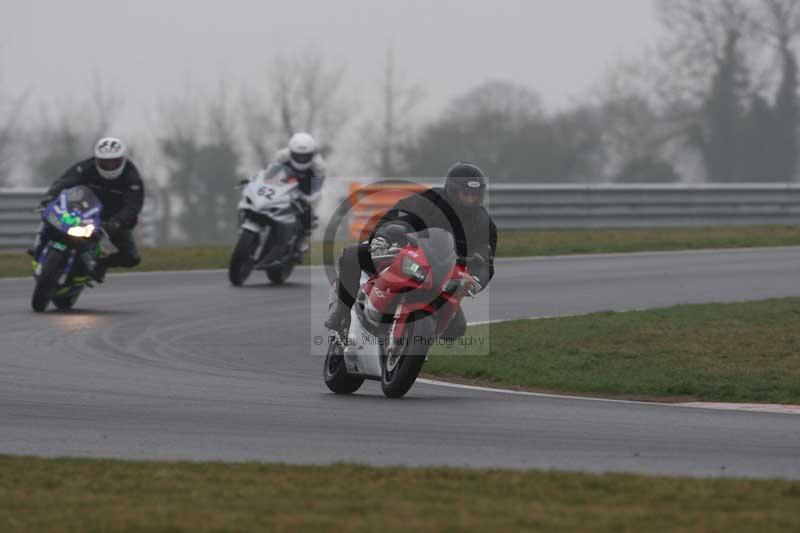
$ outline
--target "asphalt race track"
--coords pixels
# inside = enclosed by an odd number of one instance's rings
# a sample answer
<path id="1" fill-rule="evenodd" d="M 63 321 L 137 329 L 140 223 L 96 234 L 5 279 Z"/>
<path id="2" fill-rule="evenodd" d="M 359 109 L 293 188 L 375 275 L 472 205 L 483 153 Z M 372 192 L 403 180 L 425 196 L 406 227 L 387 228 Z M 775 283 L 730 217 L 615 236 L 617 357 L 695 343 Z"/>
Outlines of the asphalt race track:
<path id="1" fill-rule="evenodd" d="M 418 383 L 403 401 L 385 400 L 377 384 L 367 382 L 356 397 L 339 397 L 329 394 L 321 378 L 322 360 L 313 344 L 327 307 L 327 283 L 320 268 L 302 268 L 283 287 L 268 286 L 262 273 L 255 273 L 246 288 L 231 288 L 224 272 L 110 275 L 106 284 L 83 295 L 78 312 L 37 315 L 30 311 L 31 279 L 0 280 L 0 454 L 308 463 L 357 462 L 379 465 L 439 465 L 631 472 L 701 476 L 736 476 L 800 478 L 800 416 L 711 410 L 610 401 L 531 397 L 457 389 Z M 743 251 L 663 253 L 499 261 L 494 283 L 466 309 L 469 320 L 477 321 L 657 307 L 683 303 L 738 301 L 800 295 L 800 247 Z"/>

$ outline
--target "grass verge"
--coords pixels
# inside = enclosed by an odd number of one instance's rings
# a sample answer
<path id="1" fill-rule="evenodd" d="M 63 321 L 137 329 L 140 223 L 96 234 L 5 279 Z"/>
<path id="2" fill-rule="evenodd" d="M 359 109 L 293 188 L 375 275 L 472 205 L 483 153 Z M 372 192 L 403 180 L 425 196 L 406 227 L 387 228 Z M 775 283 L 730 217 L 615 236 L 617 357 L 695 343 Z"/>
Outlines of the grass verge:
<path id="1" fill-rule="evenodd" d="M 0 456 L 0 530 L 7 532 L 60 531 L 335 531 L 513 531 L 531 529 L 545 531 L 790 531 L 800 529 L 800 515 L 797 511 L 800 484 L 785 481 L 661 478 L 627 475 L 601 475 L 534 472 L 380 468 L 344 465 L 328 466 L 291 466 L 247 464 L 169 463 L 136 463 L 102 460 L 51 460 Z"/>
<path id="2" fill-rule="evenodd" d="M 669 251 L 699 249 L 763 247 L 800 245 L 800 227 L 784 226 L 753 226 L 747 227 L 627 229 L 522 231 L 501 233 L 498 240 L 498 257 L 516 257 L 603 253 L 621 253 L 651 251 Z M 233 240 L 230 245 L 165 247 L 142 250 L 143 263 L 136 271 L 186 270 L 227 268 L 233 244 Z M 25 276 L 30 274 L 30 258 L 25 253 L 0 253 L 0 277 Z M 306 261 L 307 264 L 322 264 L 322 244 L 318 242 L 312 244 L 312 250 Z M 344 243 L 337 243 L 334 248 L 339 251 Z"/>
<path id="3" fill-rule="evenodd" d="M 622 313 L 602 313 L 583 316 L 512 322 L 470 328 L 467 335 L 487 338 L 491 350 L 488 356 L 463 355 L 466 351 L 462 346 L 436 347 L 424 370 L 428 375 L 543 391 L 639 399 L 686 400 L 800 404 L 800 298 L 734 304 L 694 305 L 658 310 Z"/>

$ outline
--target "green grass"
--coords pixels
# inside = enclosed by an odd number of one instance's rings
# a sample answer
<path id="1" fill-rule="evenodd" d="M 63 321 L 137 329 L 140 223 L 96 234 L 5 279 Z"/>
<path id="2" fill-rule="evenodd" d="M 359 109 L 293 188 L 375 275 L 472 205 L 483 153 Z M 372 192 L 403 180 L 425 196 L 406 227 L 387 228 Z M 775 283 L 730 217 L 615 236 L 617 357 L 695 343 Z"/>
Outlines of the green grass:
<path id="1" fill-rule="evenodd" d="M 503 257 L 517 257 L 535 255 L 555 255 L 689 250 L 784 246 L 800 245 L 800 226 L 746 226 L 742 227 L 675 228 L 571 230 L 554 230 L 527 232 L 505 232 L 500 234 L 498 241 L 498 256 Z"/>
<path id="2" fill-rule="evenodd" d="M 137 463 L 102 460 L 51 460 L 0 456 L 0 530 L 7 532 L 101 532 L 346 531 L 556 531 L 735 531 L 796 531 L 800 526 L 800 484 L 785 481 L 661 478 L 627 475 L 598 475 L 539 472 L 380 468 L 344 465 L 330 466 L 291 466 L 248 464 L 168 463 Z"/>
<path id="3" fill-rule="evenodd" d="M 738 248 L 800 245 L 800 227 L 786 226 L 753 226 L 733 228 L 671 228 L 616 230 L 562 230 L 502 232 L 498 240 L 498 257 L 515 257 L 602 253 L 620 253 L 650 251 L 667 251 L 718 248 Z M 227 268 L 234 240 L 228 245 L 180 247 L 176 246 L 142 250 L 143 263 L 135 270 L 142 271 L 214 269 Z M 30 259 L 25 253 L 0 253 L 0 277 L 25 276 L 30 274 Z M 322 243 L 314 243 L 306 264 L 322 264 Z M 337 243 L 336 248 L 340 249 L 344 243 Z"/>
<path id="4" fill-rule="evenodd" d="M 437 347 L 425 368 L 429 375 L 552 392 L 635 398 L 800 404 L 800 298 L 734 304 L 683 306 L 660 310 L 623 313 L 603 313 L 584 316 L 513 322 L 470 328 L 468 335 L 488 337 L 490 356 L 465 355 L 462 347 Z"/>

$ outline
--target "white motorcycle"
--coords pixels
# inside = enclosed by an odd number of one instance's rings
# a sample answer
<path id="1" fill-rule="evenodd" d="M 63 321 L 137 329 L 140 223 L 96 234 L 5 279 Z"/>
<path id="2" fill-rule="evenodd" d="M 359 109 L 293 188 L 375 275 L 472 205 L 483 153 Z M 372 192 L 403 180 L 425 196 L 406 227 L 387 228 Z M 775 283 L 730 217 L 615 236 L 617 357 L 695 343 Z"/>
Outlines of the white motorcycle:
<path id="1" fill-rule="evenodd" d="M 302 235 L 303 229 L 300 219 L 303 209 L 300 199 L 302 193 L 298 189 L 299 184 L 289 168 L 279 163 L 274 163 L 247 182 L 243 182 L 242 198 L 238 205 L 240 220 L 239 237 L 231 257 L 229 268 L 229 279 L 234 286 L 241 286 L 253 270 L 264 270 L 269 280 L 275 284 L 281 284 L 289 278 L 296 264 L 302 263 L 303 254 L 297 251 L 296 246 Z"/>

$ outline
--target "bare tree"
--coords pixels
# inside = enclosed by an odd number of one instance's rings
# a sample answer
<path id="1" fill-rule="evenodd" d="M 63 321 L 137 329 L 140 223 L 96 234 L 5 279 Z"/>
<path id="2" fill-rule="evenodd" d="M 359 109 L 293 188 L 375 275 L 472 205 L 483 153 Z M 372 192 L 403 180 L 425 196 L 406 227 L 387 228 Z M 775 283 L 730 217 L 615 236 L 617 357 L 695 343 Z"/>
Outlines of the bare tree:
<path id="1" fill-rule="evenodd" d="M 111 129 L 118 117 L 124 106 L 124 98 L 116 86 L 110 84 L 102 75 L 98 70 L 93 70 L 91 77 L 90 86 L 88 91 L 89 101 L 89 115 L 92 116 L 94 130 L 91 137 L 99 137 L 111 134 Z"/>
<path id="2" fill-rule="evenodd" d="M 257 95 L 252 91 L 244 90 L 241 97 L 241 110 L 240 114 L 242 121 L 246 143 L 255 158 L 255 165 L 260 167 L 265 165 L 272 159 L 274 146 L 277 142 L 279 137 L 283 138 L 282 132 L 277 116 L 265 107 Z"/>
<path id="3" fill-rule="evenodd" d="M 19 121 L 29 97 L 30 92 L 26 91 L 18 97 L 12 97 L 5 92 L 3 84 L 2 70 L 0 67 L 0 186 L 7 185 L 10 171 L 13 165 L 14 158 L 14 149 L 16 144 L 19 139 Z"/>
<path id="4" fill-rule="evenodd" d="M 234 233 L 237 194 L 233 187 L 236 181 L 240 158 L 236 141 L 236 109 L 227 86 L 222 82 L 214 93 L 200 94 L 187 90 L 181 97 L 162 101 L 159 111 L 159 130 L 164 133 L 158 140 L 159 150 L 170 168 L 166 194 L 162 195 L 162 206 L 168 217 L 174 215 L 185 238 L 191 243 L 206 243 L 227 242 Z M 165 229 L 163 240 L 171 233 Z"/>
<path id="5" fill-rule="evenodd" d="M 745 41 L 751 42 L 756 33 L 757 24 L 751 3 L 746 0 L 657 0 L 658 17 L 667 34 L 661 50 L 663 65 L 668 74 L 660 78 L 661 96 L 670 101 L 691 101 L 697 106 L 703 101 L 715 72 L 725 60 L 727 47 L 734 46 L 746 52 L 754 52 L 752 47 L 743 46 Z"/>
<path id="6" fill-rule="evenodd" d="M 380 82 L 381 114 L 381 121 L 368 120 L 364 126 L 364 136 L 368 141 L 370 149 L 365 151 L 364 157 L 368 166 L 373 168 L 383 177 L 399 177 L 404 166 L 402 159 L 404 149 L 410 145 L 412 133 L 412 113 L 425 95 L 420 85 L 406 82 L 404 73 L 399 71 L 395 59 L 393 47 L 389 46 L 386 50 L 382 75 Z"/>
<path id="7" fill-rule="evenodd" d="M 112 134 L 111 129 L 123 108 L 123 100 L 118 90 L 103 80 L 99 73 L 95 72 L 92 76 L 86 89 L 84 98 L 77 100 L 73 97 L 64 96 L 57 102 L 48 104 L 40 104 L 39 121 L 28 134 L 26 142 L 30 166 L 33 171 L 31 179 L 33 185 L 48 185 L 71 165 L 89 155 L 94 142 L 101 136 Z"/>
<path id="8" fill-rule="evenodd" d="M 309 131 L 331 144 L 349 118 L 350 108 L 341 94 L 344 80 L 345 68 L 343 64 L 328 64 L 322 54 L 317 49 L 308 49 L 303 52 L 290 56 L 280 55 L 276 56 L 269 70 L 269 78 L 271 82 L 271 105 L 268 106 L 278 118 L 279 131 L 285 139 L 298 131 Z"/>

